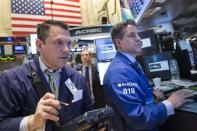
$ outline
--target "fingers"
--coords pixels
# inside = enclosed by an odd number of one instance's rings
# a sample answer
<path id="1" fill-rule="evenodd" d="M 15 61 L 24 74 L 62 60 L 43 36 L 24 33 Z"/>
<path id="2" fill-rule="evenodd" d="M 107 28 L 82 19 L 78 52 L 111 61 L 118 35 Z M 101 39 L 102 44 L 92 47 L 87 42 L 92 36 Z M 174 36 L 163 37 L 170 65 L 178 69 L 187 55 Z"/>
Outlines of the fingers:
<path id="1" fill-rule="evenodd" d="M 184 103 L 190 103 L 195 101 L 192 99 L 184 99 L 187 101 Z"/>
<path id="2" fill-rule="evenodd" d="M 195 91 L 184 89 L 180 90 L 175 92 L 175 93 L 182 96 L 183 98 L 187 98 L 193 96 L 194 95 L 193 92 Z"/>
<path id="3" fill-rule="evenodd" d="M 193 96 L 193 94 L 191 93 L 187 93 L 183 95 L 185 96 L 183 97 L 187 98 Z"/>
<path id="4" fill-rule="evenodd" d="M 177 108 L 186 103 L 194 101 L 190 99 L 186 99 L 191 96 L 192 96 L 192 95 L 191 91 L 186 90 L 182 89 L 184 90 L 179 90 L 173 93 L 172 94 L 168 99 L 173 105 L 175 109 L 176 108 Z"/>
<path id="5" fill-rule="evenodd" d="M 54 104 L 48 104 L 50 100 L 47 99 L 47 100 L 39 102 L 36 109 L 35 115 L 37 119 L 44 120 L 49 120 L 47 119 L 52 120 L 56 121 L 59 120 L 58 114 L 59 116 L 58 109 L 54 106 L 52 105 Z M 54 101 L 56 101 L 55 99 Z"/>
<path id="6" fill-rule="evenodd" d="M 45 112 L 40 113 L 40 117 L 45 120 L 47 120 L 58 121 L 59 119 L 58 115 L 54 115 L 55 113 L 54 112 L 52 113 L 51 114 L 52 111 L 51 110 L 49 114 L 49 112 L 43 111 Z M 58 114 L 58 113 L 57 112 L 57 114 Z"/>
<path id="7" fill-rule="evenodd" d="M 45 108 L 43 108 L 43 111 L 48 113 L 54 115 L 58 116 L 59 114 L 59 112 L 54 108 L 50 106 L 45 106 Z"/>
<path id="8" fill-rule="evenodd" d="M 38 117 L 41 117 L 43 119 L 47 120 L 47 119 L 56 121 L 60 118 L 58 117 L 59 113 L 58 110 L 62 109 L 61 108 L 61 105 L 67 106 L 70 104 L 62 102 L 61 102 L 58 100 L 56 100 L 54 95 L 50 93 L 46 93 L 40 100 L 37 105 L 36 113 Z"/>
<path id="9" fill-rule="evenodd" d="M 165 99 L 163 92 L 159 90 L 156 90 L 153 92 L 155 97 L 159 100 L 161 100 Z"/>
<path id="10" fill-rule="evenodd" d="M 179 94 L 182 95 L 180 94 L 184 94 L 187 93 L 183 90 L 179 90 L 172 93 Z"/>
<path id="11" fill-rule="evenodd" d="M 55 99 L 55 96 L 54 95 L 50 93 L 46 93 L 39 101 L 37 105 L 35 113 L 29 118 L 28 126 L 29 125 L 30 125 L 29 127 L 33 129 L 38 129 L 42 127 L 43 127 L 43 126 L 46 121 L 47 120 L 58 121 L 59 119 L 59 115 L 58 117 L 59 113 L 58 110 L 61 109 L 60 101 Z M 66 103 L 61 102 L 62 105 L 67 106 L 69 105 Z"/>
<path id="12" fill-rule="evenodd" d="M 50 99 L 41 100 L 37 103 L 40 105 L 41 103 L 41 105 L 46 106 L 51 106 L 57 109 L 61 109 L 61 106 L 59 100 L 48 98 Z"/>
<path id="13" fill-rule="evenodd" d="M 55 95 L 48 92 L 40 99 L 46 100 L 47 99 L 55 99 Z"/>
<path id="14" fill-rule="evenodd" d="M 175 94 L 182 97 L 182 98 L 186 98 L 188 94 L 188 92 L 184 90 L 179 90 L 177 91 L 176 91 L 172 94 Z"/>
<path id="15" fill-rule="evenodd" d="M 59 116 L 58 110 L 61 109 L 61 106 L 59 101 L 55 99 L 55 96 L 54 95 L 50 93 L 46 93 L 40 100 L 37 105 L 36 111 L 35 113 L 35 117 L 37 120 L 41 120 L 44 121 L 50 119 L 48 120 L 58 121 L 59 119 L 58 114 Z"/>

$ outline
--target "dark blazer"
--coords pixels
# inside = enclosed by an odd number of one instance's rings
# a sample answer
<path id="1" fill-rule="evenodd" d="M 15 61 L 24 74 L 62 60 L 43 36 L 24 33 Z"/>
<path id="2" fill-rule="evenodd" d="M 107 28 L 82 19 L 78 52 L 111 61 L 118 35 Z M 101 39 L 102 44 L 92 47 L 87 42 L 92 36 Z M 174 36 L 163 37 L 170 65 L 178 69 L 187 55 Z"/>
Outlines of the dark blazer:
<path id="1" fill-rule="evenodd" d="M 39 74 L 40 77 L 48 91 L 48 92 L 52 92 L 40 68 L 38 58 L 35 58 L 34 60 L 20 66 L 16 68 L 12 69 L 5 73 L 0 76 L 0 94 L 1 98 L 0 99 L 0 131 L 19 131 L 19 126 L 21 121 L 24 117 L 34 113 L 39 100 L 32 84 L 32 78 L 30 68 L 31 65 L 34 71 Z M 63 107 L 59 111 L 60 120 L 60 124 L 63 124 L 87 111 L 92 109 L 93 105 L 86 86 L 87 86 L 83 77 L 76 71 L 68 67 L 63 67 L 61 73 L 61 77 L 59 91 L 59 100 L 65 102 L 69 102 L 74 98 L 64 83 L 68 78 L 72 81 L 78 90 L 83 90 L 83 98 L 76 102 L 72 103 L 67 107 Z M 52 131 L 52 126 L 50 122 L 46 122 L 46 131 Z"/>
<path id="2" fill-rule="evenodd" d="M 105 107 L 106 104 L 104 94 L 103 87 L 100 83 L 99 74 L 97 70 L 96 65 L 92 64 L 91 63 L 92 71 L 92 84 L 93 92 L 95 100 L 94 106 L 96 107 L 94 108 L 98 108 Z M 83 68 L 82 66 L 81 69 L 82 74 L 84 74 L 83 71 L 82 67 Z"/>

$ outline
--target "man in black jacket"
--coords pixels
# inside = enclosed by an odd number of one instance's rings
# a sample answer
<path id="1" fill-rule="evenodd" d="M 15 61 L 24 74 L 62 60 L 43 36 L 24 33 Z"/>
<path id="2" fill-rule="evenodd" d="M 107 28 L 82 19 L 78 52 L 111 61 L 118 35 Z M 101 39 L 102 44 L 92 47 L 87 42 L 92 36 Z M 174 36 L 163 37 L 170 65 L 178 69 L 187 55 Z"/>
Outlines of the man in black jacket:
<path id="1" fill-rule="evenodd" d="M 91 94 L 92 99 L 94 100 L 94 104 L 95 108 L 105 107 L 104 106 L 106 105 L 103 91 L 103 87 L 101 86 L 99 77 L 97 69 L 95 64 L 91 63 L 91 59 L 89 51 L 86 49 L 82 51 L 81 54 L 82 67 L 81 72 L 82 74 L 86 79 L 87 84 L 89 88 L 89 90 Z"/>

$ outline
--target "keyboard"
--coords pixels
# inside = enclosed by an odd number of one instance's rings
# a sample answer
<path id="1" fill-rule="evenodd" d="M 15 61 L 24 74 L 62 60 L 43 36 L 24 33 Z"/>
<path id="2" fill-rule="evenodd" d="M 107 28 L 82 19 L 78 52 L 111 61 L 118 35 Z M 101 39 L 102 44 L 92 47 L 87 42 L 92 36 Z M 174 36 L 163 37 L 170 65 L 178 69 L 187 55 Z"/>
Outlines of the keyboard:
<path id="1" fill-rule="evenodd" d="M 179 86 L 177 87 L 171 88 L 171 89 L 163 91 L 165 96 L 165 94 L 168 94 L 170 93 L 171 95 L 171 93 L 185 88 L 183 86 Z"/>
<path id="2" fill-rule="evenodd" d="M 195 90 L 188 89 L 183 87 L 184 86 L 179 86 L 179 87 L 171 89 L 171 90 L 164 91 L 164 95 L 166 98 L 170 96 L 173 92 L 180 90 L 184 90 L 186 92 L 192 96 L 187 97 L 187 99 L 194 99 L 192 100 L 197 101 L 197 91 Z"/>
<path id="3" fill-rule="evenodd" d="M 191 93 L 188 93 L 192 95 L 186 98 L 188 99 L 194 99 L 192 100 L 197 101 L 197 91 L 191 90 L 190 89 Z"/>

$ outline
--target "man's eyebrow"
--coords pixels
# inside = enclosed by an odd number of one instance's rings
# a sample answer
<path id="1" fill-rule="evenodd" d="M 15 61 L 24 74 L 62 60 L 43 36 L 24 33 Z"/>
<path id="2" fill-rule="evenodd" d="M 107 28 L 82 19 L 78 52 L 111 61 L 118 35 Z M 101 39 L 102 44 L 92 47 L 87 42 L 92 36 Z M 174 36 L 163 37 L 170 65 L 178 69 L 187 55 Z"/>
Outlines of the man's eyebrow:
<path id="1" fill-rule="evenodd" d="M 59 41 L 69 43 L 71 43 L 71 40 L 69 39 L 70 40 L 66 39 L 57 38 L 53 40 L 55 41 Z"/>
<path id="2" fill-rule="evenodd" d="M 131 33 L 127 33 L 130 35 L 138 35 L 139 32 L 129 32 Z"/>
<path id="3" fill-rule="evenodd" d="M 131 32 L 128 34 L 135 34 L 139 32 L 137 32 Z"/>

